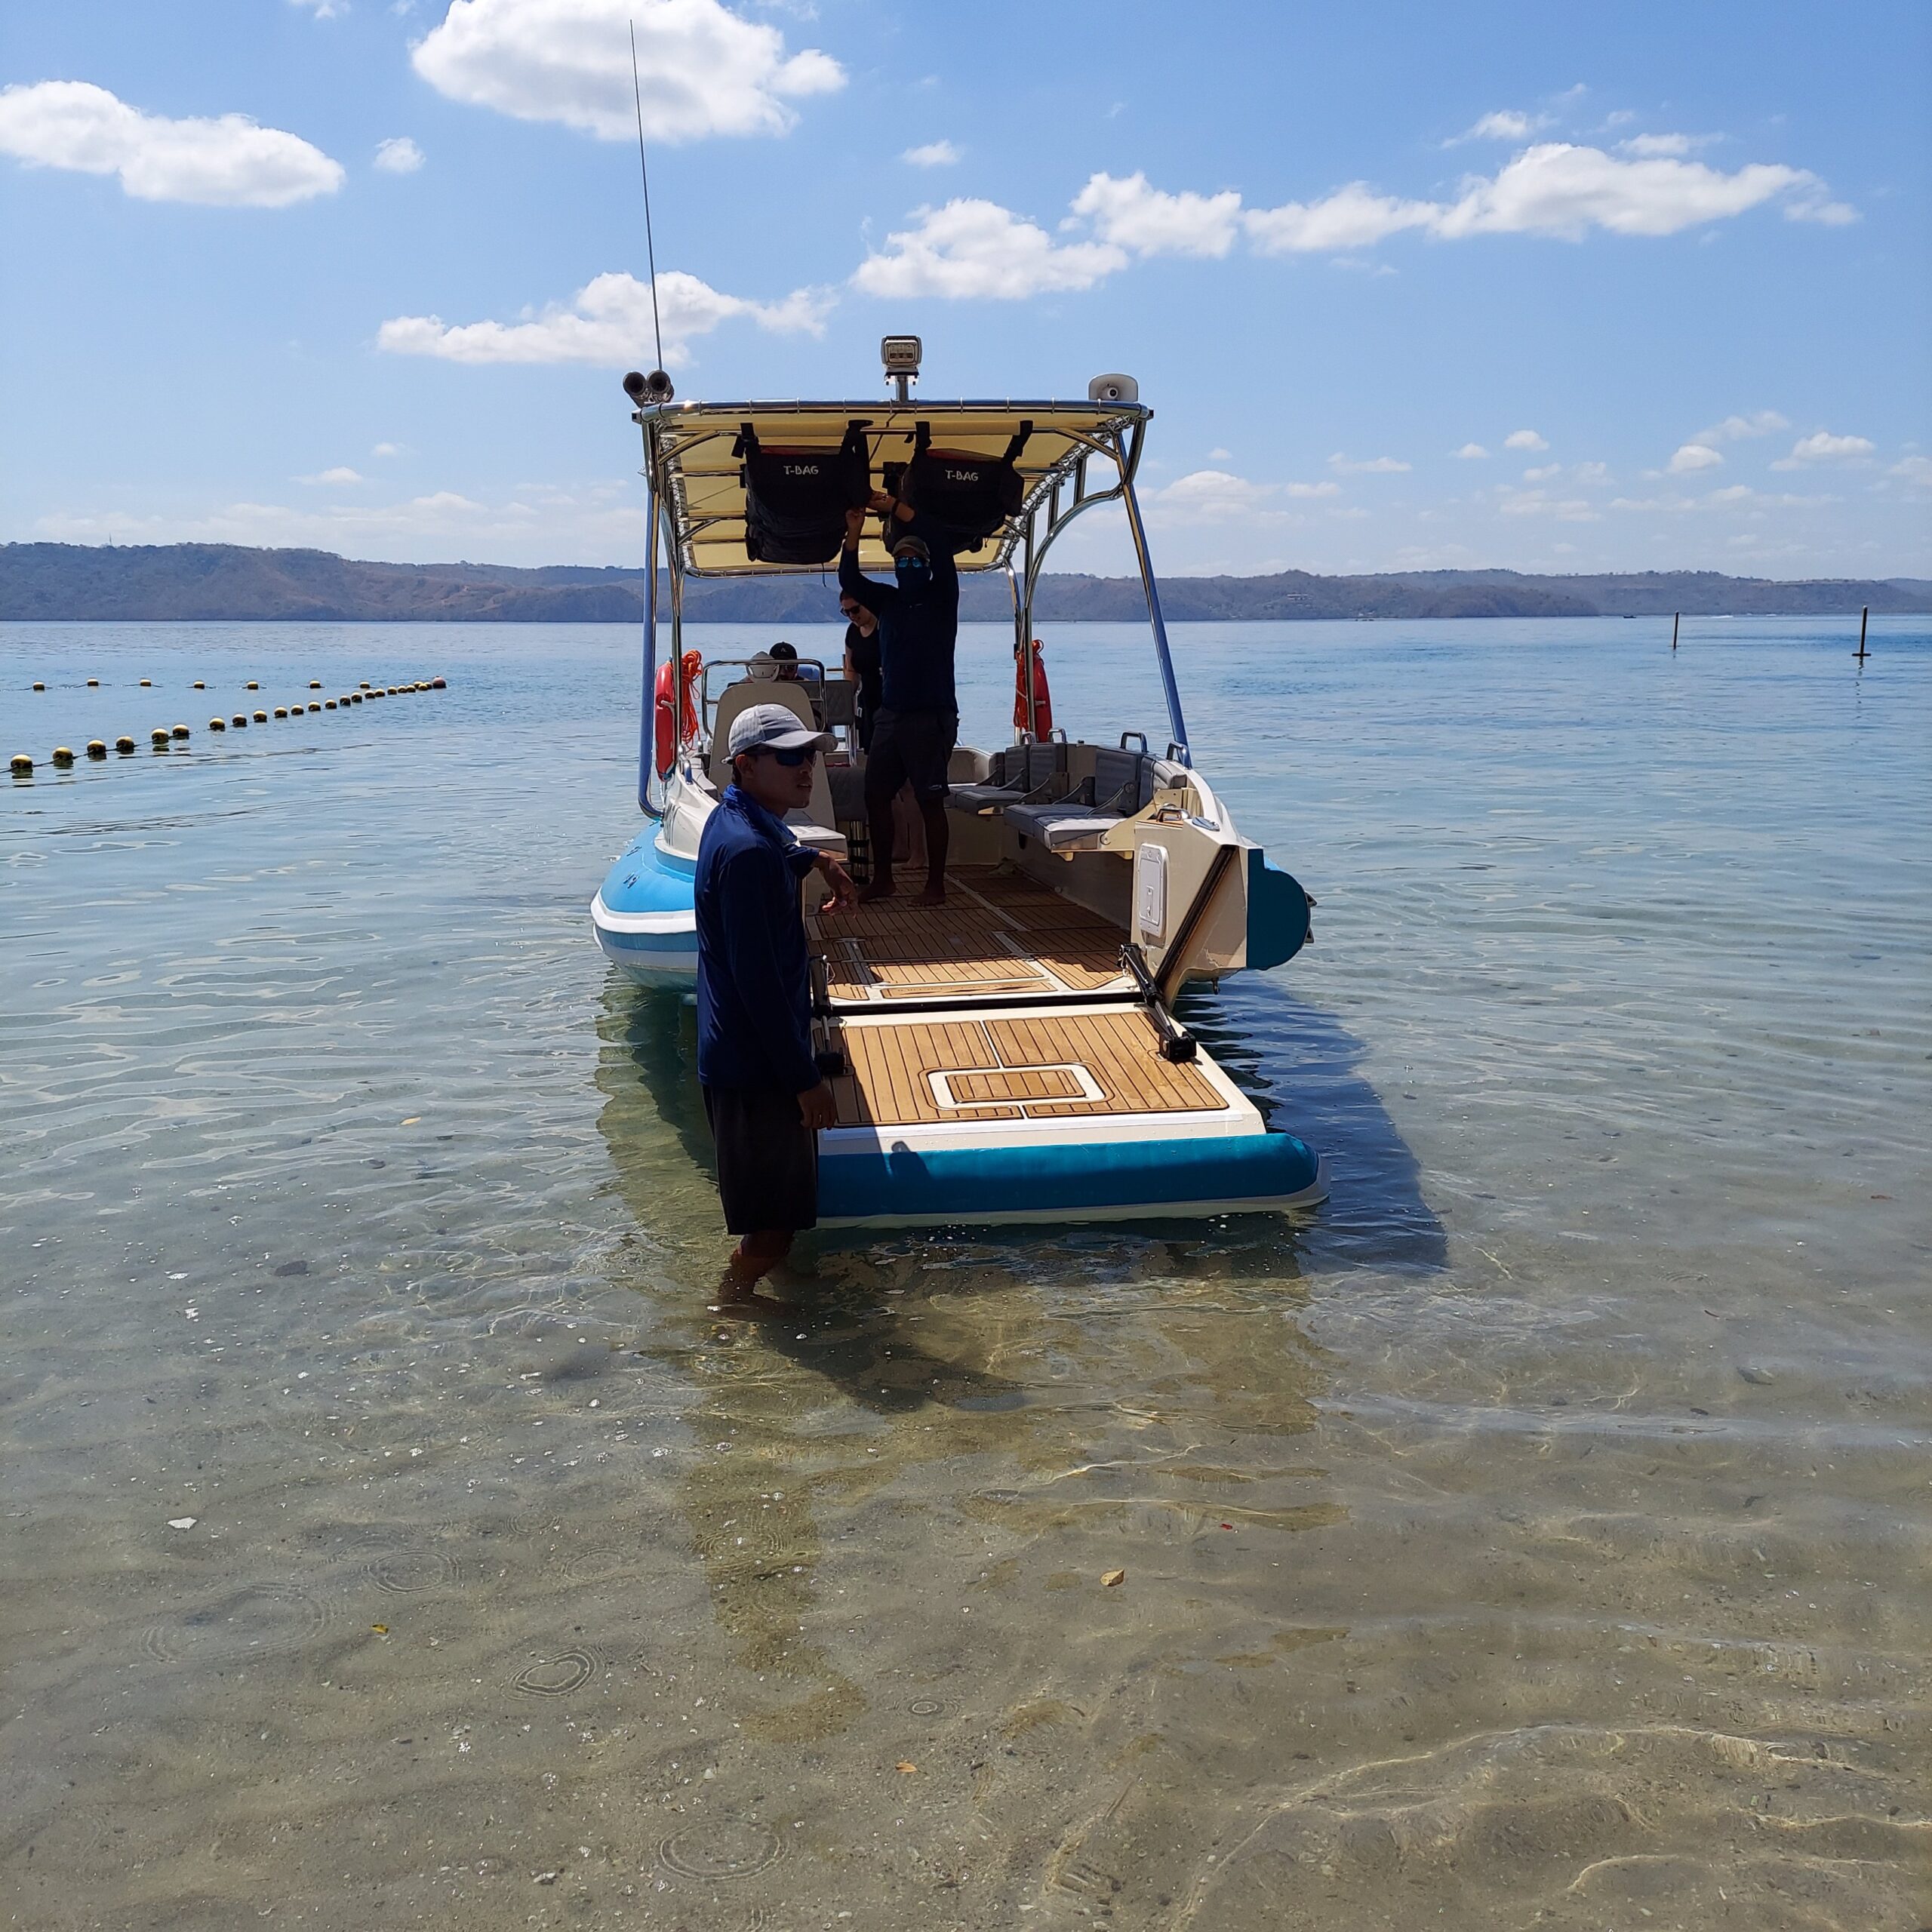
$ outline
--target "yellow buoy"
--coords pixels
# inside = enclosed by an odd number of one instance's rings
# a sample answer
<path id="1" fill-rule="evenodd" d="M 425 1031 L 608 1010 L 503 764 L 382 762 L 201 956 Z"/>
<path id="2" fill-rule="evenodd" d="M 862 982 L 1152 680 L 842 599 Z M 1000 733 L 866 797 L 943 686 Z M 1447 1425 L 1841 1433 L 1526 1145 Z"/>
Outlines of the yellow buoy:
<path id="1" fill-rule="evenodd" d="M 319 713 L 322 709 L 321 702 L 312 700 L 307 706 L 307 711 L 312 714 Z"/>
<path id="2" fill-rule="evenodd" d="M 150 740 L 152 745 L 156 749 L 164 749 L 168 748 L 171 741 L 169 731 L 165 728 L 156 728 L 151 731 Z"/>
<path id="3" fill-rule="evenodd" d="M 258 681 L 247 681 L 245 685 L 245 689 L 252 691 L 260 689 Z"/>
<path id="4" fill-rule="evenodd" d="M 248 715 L 245 713 L 233 714 L 231 721 L 233 726 L 237 729 L 245 728 L 248 722 Z"/>
<path id="5" fill-rule="evenodd" d="M 105 759 L 107 755 L 107 747 L 104 742 L 97 739 L 89 741 L 86 747 L 86 754 L 89 758 L 97 760 Z"/>
<path id="6" fill-rule="evenodd" d="M 253 714 L 253 721 L 257 723 L 269 721 L 268 713 L 264 710 L 257 709 Z"/>
<path id="7" fill-rule="evenodd" d="M 209 731 L 216 733 L 225 731 L 226 727 L 225 721 L 218 716 L 210 719 L 208 724 Z"/>
<path id="8" fill-rule="evenodd" d="M 33 761 L 30 756 L 24 754 L 13 755 L 11 761 L 11 771 L 15 777 L 31 777 L 33 769 Z"/>
<path id="9" fill-rule="evenodd" d="M 56 747 L 52 755 L 52 762 L 57 767 L 69 767 L 73 764 L 75 755 L 70 748 L 63 746 Z"/>
<path id="10" fill-rule="evenodd" d="M 205 688 L 205 681 L 193 681 L 191 688 L 198 691 Z"/>
<path id="11" fill-rule="evenodd" d="M 359 691 L 350 694 L 349 701 L 352 703 L 359 704 L 364 701 L 364 694 Z"/>
<path id="12" fill-rule="evenodd" d="M 99 688 L 100 682 L 99 678 L 88 678 L 87 681 L 88 687 L 91 688 Z"/>
<path id="13" fill-rule="evenodd" d="M 334 699 L 325 700 L 323 709 L 334 709 L 337 708 L 337 701 Z"/>
<path id="14" fill-rule="evenodd" d="M 366 693 L 371 688 L 369 681 L 359 681 L 359 688 Z"/>
<path id="15" fill-rule="evenodd" d="M 139 681 L 140 688 L 152 688 L 152 682 L 151 679 L 144 678 Z"/>
<path id="16" fill-rule="evenodd" d="M 177 724 L 171 728 L 171 737 L 177 740 L 187 740 L 191 736 L 189 728 L 184 724 Z"/>
<path id="17" fill-rule="evenodd" d="M 285 720 L 291 715 L 288 707 L 277 706 L 273 712 L 274 717 L 278 720 Z"/>
<path id="18" fill-rule="evenodd" d="M 124 755 L 132 754 L 136 750 L 136 743 L 132 736 L 124 734 L 116 738 L 115 746 L 116 752 Z"/>
<path id="19" fill-rule="evenodd" d="M 309 681 L 309 688 L 312 690 L 320 690 L 323 688 L 321 681 L 312 680 Z"/>

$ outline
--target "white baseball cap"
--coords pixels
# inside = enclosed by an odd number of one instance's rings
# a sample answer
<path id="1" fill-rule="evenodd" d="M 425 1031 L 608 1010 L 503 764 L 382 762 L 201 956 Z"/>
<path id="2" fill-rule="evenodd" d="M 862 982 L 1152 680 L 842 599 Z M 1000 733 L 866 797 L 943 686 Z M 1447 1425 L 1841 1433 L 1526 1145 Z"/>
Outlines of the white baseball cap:
<path id="1" fill-rule="evenodd" d="M 734 720 L 728 737 L 728 755 L 734 758 L 744 752 L 761 749 L 829 749 L 836 743 L 831 734 L 822 732 L 801 722 L 797 715 L 785 705 L 771 703 L 749 706 Z"/>

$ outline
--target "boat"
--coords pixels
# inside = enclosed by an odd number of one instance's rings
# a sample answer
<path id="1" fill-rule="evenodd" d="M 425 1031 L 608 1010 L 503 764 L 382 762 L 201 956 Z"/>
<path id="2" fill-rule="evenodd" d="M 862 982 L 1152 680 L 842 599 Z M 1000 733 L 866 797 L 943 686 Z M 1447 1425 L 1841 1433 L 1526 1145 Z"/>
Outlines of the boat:
<path id="1" fill-rule="evenodd" d="M 640 987 L 688 994 L 696 982 L 694 873 L 704 823 L 730 780 L 724 749 L 731 721 L 748 703 L 780 702 L 831 731 L 838 746 L 819 760 L 811 802 L 789 820 L 801 841 L 863 863 L 863 764 L 849 685 L 835 676 L 774 678 L 769 660 L 700 660 L 685 646 L 683 592 L 693 579 L 827 573 L 836 564 L 845 503 L 918 477 L 921 512 L 955 518 L 959 569 L 1004 576 L 1018 641 L 1029 641 L 1042 565 L 1066 527 L 1100 503 L 1121 505 L 1136 555 L 1168 716 L 1162 749 L 1131 728 L 1105 741 L 1020 730 L 1004 748 L 958 747 L 951 764 L 946 903 L 932 908 L 897 897 L 828 915 L 808 899 L 816 1049 L 838 1100 L 838 1124 L 820 1134 L 820 1226 L 879 1227 L 1201 1216 L 1304 1206 L 1327 1197 L 1326 1162 L 1297 1136 L 1273 1127 L 1174 1011 L 1184 986 L 1290 961 L 1309 940 L 1312 899 L 1244 834 L 1195 761 L 1134 485 L 1151 415 L 1130 377 L 1097 377 L 1084 401 L 939 401 L 915 397 L 918 339 L 892 337 L 883 346 L 889 389 L 884 400 L 713 403 L 678 400 L 663 372 L 624 378 L 642 436 L 649 509 L 637 800 L 644 821 L 590 903 L 595 935 L 611 962 Z M 869 521 L 858 558 L 868 574 L 892 574 L 881 532 Z M 796 475 L 802 495 L 773 509 L 774 493 Z"/>

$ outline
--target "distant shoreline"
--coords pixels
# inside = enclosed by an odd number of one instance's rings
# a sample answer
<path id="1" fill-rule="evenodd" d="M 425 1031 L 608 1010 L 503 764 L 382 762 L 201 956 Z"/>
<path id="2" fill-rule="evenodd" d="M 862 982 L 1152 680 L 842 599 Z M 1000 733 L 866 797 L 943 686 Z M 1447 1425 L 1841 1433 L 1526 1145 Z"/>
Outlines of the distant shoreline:
<path id="1" fill-rule="evenodd" d="M 202 544 L 134 547 L 17 543 L 0 546 L 0 621 L 139 621 L 638 623 L 643 614 L 643 571 L 612 568 L 391 564 L 347 559 L 327 552 Z M 1775 616 L 1932 614 L 1932 579 L 1774 580 L 1699 572 L 1545 575 L 1480 569 L 1325 577 L 1297 571 L 1259 577 L 1171 577 L 1159 580 L 1163 611 L 1171 622 L 1454 618 Z M 829 571 L 820 576 L 694 581 L 687 586 L 685 614 L 691 622 L 835 623 L 836 585 Z M 1041 577 L 1034 610 L 1041 623 L 1140 620 L 1145 611 L 1139 579 L 1055 574 Z M 1010 621 L 1011 607 L 1003 574 L 965 579 L 961 617 L 968 621 Z"/>

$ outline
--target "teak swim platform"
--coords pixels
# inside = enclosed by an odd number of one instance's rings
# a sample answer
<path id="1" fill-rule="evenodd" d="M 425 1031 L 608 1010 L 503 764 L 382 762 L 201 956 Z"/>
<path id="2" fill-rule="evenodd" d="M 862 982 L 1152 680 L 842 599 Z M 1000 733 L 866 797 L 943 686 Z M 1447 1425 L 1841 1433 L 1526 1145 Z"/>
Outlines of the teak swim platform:
<path id="1" fill-rule="evenodd" d="M 1016 645 L 1031 640 L 1033 599 L 1044 559 L 1067 524 L 1099 503 L 1122 506 L 1140 568 L 1170 732 L 1161 752 L 1131 728 L 1103 740 L 1023 729 L 1001 750 L 956 749 L 949 774 L 949 860 L 944 903 L 923 906 L 909 893 L 834 915 L 807 903 L 816 1048 L 838 1101 L 837 1124 L 820 1135 L 821 1224 L 885 1226 L 1183 1216 L 1283 1208 L 1326 1196 L 1324 1164 L 1301 1140 L 1274 1128 L 1174 1015 L 1184 986 L 1291 959 L 1309 937 L 1311 900 L 1243 835 L 1195 762 L 1134 485 L 1150 414 L 1128 377 L 1096 378 L 1086 401 L 935 402 L 910 397 L 906 337 L 886 344 L 898 393 L 881 401 L 703 404 L 674 401 L 666 377 L 629 377 L 651 497 L 638 798 L 646 824 L 611 867 L 590 909 L 605 954 L 640 986 L 688 993 L 696 980 L 694 872 L 703 824 L 731 778 L 724 749 L 731 719 L 749 703 L 781 703 L 838 743 L 818 764 L 811 804 L 789 820 L 801 841 L 844 855 L 866 835 L 852 688 L 806 660 L 803 681 L 774 679 L 770 659 L 699 661 L 683 638 L 683 586 L 694 577 L 829 571 L 843 537 L 844 508 L 884 488 L 955 532 L 959 570 L 998 571 L 1009 583 Z M 890 571 L 879 529 L 869 521 L 859 553 L 862 568 Z"/>

